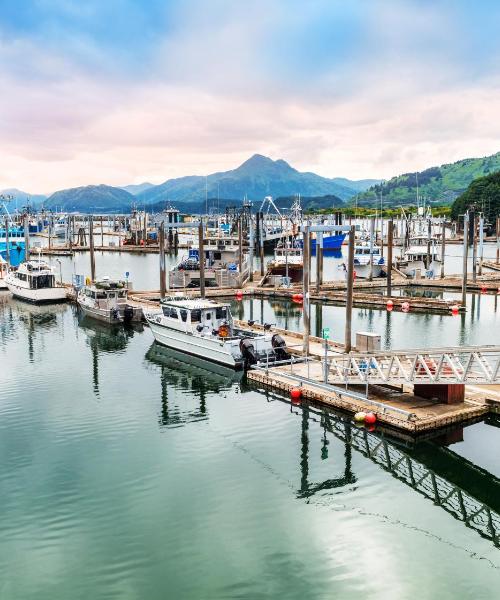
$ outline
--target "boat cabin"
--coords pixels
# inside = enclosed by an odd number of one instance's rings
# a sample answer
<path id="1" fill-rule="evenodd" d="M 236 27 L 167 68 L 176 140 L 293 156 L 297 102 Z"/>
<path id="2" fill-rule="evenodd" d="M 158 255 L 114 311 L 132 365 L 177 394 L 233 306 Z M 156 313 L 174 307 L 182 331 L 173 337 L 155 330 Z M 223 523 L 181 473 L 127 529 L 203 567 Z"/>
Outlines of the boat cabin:
<path id="1" fill-rule="evenodd" d="M 104 276 L 102 279 L 98 280 L 93 284 L 86 285 L 83 289 L 82 292 L 86 297 L 93 300 L 98 304 L 105 304 L 98 301 L 105 301 L 106 304 L 118 304 L 125 303 L 127 299 L 127 284 L 123 281 L 111 280 Z"/>
<path id="2" fill-rule="evenodd" d="M 165 317 L 164 324 L 173 329 L 202 336 L 206 335 L 211 336 L 215 334 L 221 337 L 230 337 L 232 334 L 232 325 L 233 323 L 229 305 L 205 300 L 175 300 L 163 300 L 161 303 L 163 317 Z"/>
<path id="3" fill-rule="evenodd" d="M 41 261 L 29 261 L 22 264 L 14 274 L 15 279 L 26 283 L 23 287 L 29 287 L 29 289 L 43 289 L 56 287 L 55 275 L 53 274 L 52 269 L 48 264 Z"/>

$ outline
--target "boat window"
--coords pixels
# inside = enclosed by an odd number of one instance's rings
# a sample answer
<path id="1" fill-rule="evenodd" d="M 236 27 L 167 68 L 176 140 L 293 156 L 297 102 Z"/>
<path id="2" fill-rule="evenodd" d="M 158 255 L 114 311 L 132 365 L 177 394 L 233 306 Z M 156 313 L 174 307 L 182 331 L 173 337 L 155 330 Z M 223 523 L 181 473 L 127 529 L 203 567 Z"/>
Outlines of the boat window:
<path id="1" fill-rule="evenodd" d="M 181 319 L 184 323 L 185 322 L 187 321 L 187 317 L 188 311 L 185 309 L 180 309 L 180 313 Z"/>
<path id="2" fill-rule="evenodd" d="M 193 309 L 191 312 L 191 321 L 192 323 L 201 321 L 201 310 L 199 309 Z"/>
<path id="3" fill-rule="evenodd" d="M 97 293 L 96 291 L 96 298 L 99 299 L 106 299 L 106 293 L 102 291 L 98 291 Z"/>
<path id="4" fill-rule="evenodd" d="M 212 316 L 212 313 L 211 312 L 207 312 L 205 315 L 206 320 L 211 320 Z"/>
<path id="5" fill-rule="evenodd" d="M 20 272 L 16 273 L 17 278 L 23 281 L 26 281 L 27 279 L 27 275 L 23 273 L 18 273 Z"/>
<path id="6" fill-rule="evenodd" d="M 216 319 L 219 320 L 223 319 L 227 319 L 227 311 L 226 307 L 220 307 L 216 308 Z"/>
<path id="7" fill-rule="evenodd" d="M 119 298 L 123 298 L 127 295 L 126 294 L 125 290 L 122 290 L 118 292 L 118 296 Z"/>
<path id="8" fill-rule="evenodd" d="M 214 259 L 217 260 L 221 260 L 221 252 L 214 252 Z"/>

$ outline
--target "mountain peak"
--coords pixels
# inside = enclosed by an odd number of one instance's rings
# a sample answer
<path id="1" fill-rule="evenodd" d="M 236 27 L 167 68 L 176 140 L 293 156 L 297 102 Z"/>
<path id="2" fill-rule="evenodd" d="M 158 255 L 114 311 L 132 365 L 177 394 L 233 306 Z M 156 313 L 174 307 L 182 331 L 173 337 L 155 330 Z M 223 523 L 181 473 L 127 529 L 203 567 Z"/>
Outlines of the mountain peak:
<path id="1" fill-rule="evenodd" d="M 239 169 L 249 167 L 256 167 L 260 168 L 260 167 L 269 165 L 274 164 L 274 161 L 270 158 L 260 154 L 256 153 L 249 158 L 245 161 L 238 167 Z"/>

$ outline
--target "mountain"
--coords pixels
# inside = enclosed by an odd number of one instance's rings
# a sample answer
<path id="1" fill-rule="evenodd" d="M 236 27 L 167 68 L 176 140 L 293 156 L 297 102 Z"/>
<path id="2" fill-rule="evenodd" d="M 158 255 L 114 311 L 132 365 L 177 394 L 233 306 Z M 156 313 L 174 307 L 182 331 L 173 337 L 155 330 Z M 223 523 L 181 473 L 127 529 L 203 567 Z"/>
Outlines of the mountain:
<path id="1" fill-rule="evenodd" d="M 330 194 L 331 195 L 309 197 L 305 196 L 300 196 L 301 206 L 304 211 L 312 211 L 320 209 L 328 209 L 339 208 L 345 206 L 345 202 L 341 199 L 334 195 Z M 275 201 L 276 206 L 281 210 L 285 210 L 290 209 L 295 200 L 295 196 L 289 196 L 287 197 L 278 197 Z"/>
<path id="2" fill-rule="evenodd" d="M 114 187 L 100 184 L 102 185 L 92 185 L 62 190 L 56 192 L 49 197 L 45 203 L 46 208 L 72 212 L 91 212 L 95 213 L 124 212 L 129 212 L 132 205 L 136 201 L 136 197 L 121 188 Z"/>
<path id="3" fill-rule="evenodd" d="M 136 195 L 154 186 L 154 184 L 147 182 L 143 182 L 145 183 L 137 184 L 132 184 L 125 186 L 123 186 L 119 189 L 122 189 L 132 194 L 132 195 Z"/>
<path id="4" fill-rule="evenodd" d="M 500 170 L 500 152 L 490 156 L 465 159 L 453 163 L 432 167 L 417 173 L 407 173 L 393 178 L 388 181 L 373 186 L 353 198 L 351 202 L 356 202 L 360 206 L 380 205 L 380 193 L 385 206 L 395 206 L 411 204 L 416 204 L 417 192 L 417 180 L 419 197 L 425 198 L 432 203 L 441 204 L 450 204 L 461 194 L 466 190 L 471 182 L 478 178 Z"/>
<path id="5" fill-rule="evenodd" d="M 267 194 L 274 197 L 300 195 L 311 197 L 322 196 L 332 194 L 343 200 L 349 199 L 360 189 L 366 189 L 361 182 L 352 182 L 343 178 L 341 183 L 333 179 L 325 178 L 310 172 L 300 172 L 293 168 L 284 160 L 275 160 L 256 154 L 232 171 L 214 173 L 207 176 L 190 176 L 167 180 L 162 184 L 151 187 L 136 196 L 141 204 L 168 202 L 174 203 L 183 211 L 183 203 L 190 204 L 204 200 L 207 193 L 210 197 L 229 198 L 244 198 L 245 196 L 254 201 L 261 201 Z"/>
<path id="6" fill-rule="evenodd" d="M 500 171 L 485 176 L 474 180 L 469 186 L 467 190 L 456 199 L 452 206 L 451 215 L 453 219 L 458 220 L 459 216 L 464 214 L 467 209 L 475 207 L 476 211 L 481 211 L 485 216 L 486 220 L 495 225 L 496 219 L 500 214 Z"/>
<path id="7" fill-rule="evenodd" d="M 0 190 L 0 195 L 7 196 L 12 196 L 14 203 L 18 202 L 17 203 L 19 207 L 25 206 L 29 200 L 30 205 L 41 204 L 48 196 L 41 194 L 31 194 L 22 190 L 15 188 L 6 189 Z"/>

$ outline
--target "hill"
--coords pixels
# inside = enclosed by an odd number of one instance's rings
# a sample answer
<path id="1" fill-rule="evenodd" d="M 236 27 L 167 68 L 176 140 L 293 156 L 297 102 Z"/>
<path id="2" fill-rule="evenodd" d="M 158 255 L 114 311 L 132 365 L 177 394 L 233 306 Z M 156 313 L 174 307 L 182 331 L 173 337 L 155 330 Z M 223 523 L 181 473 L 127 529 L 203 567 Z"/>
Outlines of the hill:
<path id="1" fill-rule="evenodd" d="M 81 187 L 73 188 L 57 191 L 48 198 L 45 203 L 46 208 L 54 210 L 59 210 L 71 212 L 91 212 L 96 213 L 125 212 L 129 212 L 132 205 L 136 199 L 133 195 L 123 189 L 105 185 L 91 185 Z"/>
<path id="2" fill-rule="evenodd" d="M 433 167 L 417 173 L 407 173 L 393 178 L 388 181 L 373 186 L 353 198 L 352 203 L 356 202 L 360 206 L 368 206 L 380 203 L 380 194 L 382 194 L 384 206 L 394 206 L 415 204 L 417 197 L 417 181 L 418 185 L 419 197 L 436 204 L 450 204 L 467 189 L 471 182 L 478 178 L 500 170 L 500 152 L 493 155 L 481 158 L 464 159 L 453 163 Z"/>
<path id="3" fill-rule="evenodd" d="M 500 171 L 499 171 L 473 181 L 465 192 L 458 197 L 453 204 L 451 214 L 453 219 L 458 219 L 459 215 L 463 215 L 467 209 L 474 207 L 485 214 L 486 220 L 495 225 L 496 217 L 500 215 Z"/>
<path id="4" fill-rule="evenodd" d="M 243 199 L 245 196 L 254 201 L 261 201 L 267 194 L 276 197 L 291 196 L 298 194 L 309 197 L 322 196 L 332 194 L 343 200 L 350 198 L 364 186 L 363 182 L 352 182 L 346 179 L 336 180 L 322 177 L 314 173 L 300 172 L 293 168 L 284 160 L 275 160 L 256 154 L 236 168 L 230 171 L 214 173 L 207 176 L 190 176 L 167 180 L 140 193 L 137 197 L 139 202 L 148 204 L 168 201 L 176 204 L 183 211 L 183 203 L 191 203 L 204 200 L 207 193 L 211 197 Z"/>
<path id="5" fill-rule="evenodd" d="M 12 196 L 14 202 L 20 207 L 25 206 L 28 202 L 32 205 L 41 204 L 48 196 L 41 194 L 31 194 L 22 190 L 15 188 L 9 188 L 7 189 L 0 190 L 0 194 L 7 197 Z"/>
<path id="6" fill-rule="evenodd" d="M 122 189 L 132 194 L 132 195 L 136 195 L 152 187 L 154 187 L 154 184 L 147 182 L 143 182 L 145 183 L 137 184 L 132 184 L 125 186 L 121 186 L 120 190 L 121 189 Z"/>

